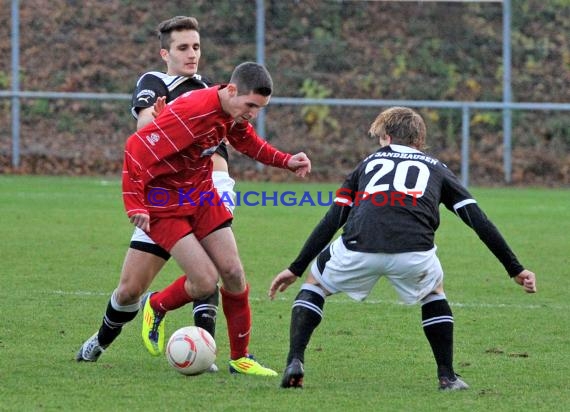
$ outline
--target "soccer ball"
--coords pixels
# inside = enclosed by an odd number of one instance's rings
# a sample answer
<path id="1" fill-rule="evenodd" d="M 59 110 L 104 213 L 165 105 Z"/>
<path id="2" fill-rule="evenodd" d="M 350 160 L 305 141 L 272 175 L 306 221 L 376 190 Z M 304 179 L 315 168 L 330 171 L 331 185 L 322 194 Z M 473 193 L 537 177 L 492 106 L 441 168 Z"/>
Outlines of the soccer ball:
<path id="1" fill-rule="evenodd" d="M 197 375 L 206 371 L 215 361 L 217 352 L 216 343 L 210 334 L 205 330 L 199 327 L 193 326 L 188 326 L 179 329 L 173 333 L 168 341 L 165 353 L 168 361 L 171 366 L 180 373 L 186 375 Z"/>

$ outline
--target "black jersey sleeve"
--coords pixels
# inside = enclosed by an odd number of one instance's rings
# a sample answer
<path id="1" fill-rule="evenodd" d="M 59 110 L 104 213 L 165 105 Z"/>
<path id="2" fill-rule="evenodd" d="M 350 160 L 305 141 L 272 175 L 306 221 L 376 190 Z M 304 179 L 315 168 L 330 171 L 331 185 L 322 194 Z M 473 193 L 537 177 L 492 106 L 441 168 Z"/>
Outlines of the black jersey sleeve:
<path id="1" fill-rule="evenodd" d="M 505 269 L 512 278 L 525 269 L 519 262 L 517 258 L 497 228 L 487 217 L 480 207 L 475 203 L 470 203 L 457 209 L 456 213 L 463 221 L 466 224 L 474 230 L 482 241 L 497 258 L 501 262 Z"/>
<path id="2" fill-rule="evenodd" d="M 462 220 L 467 225 L 473 229 L 481 240 L 503 265 L 509 276 L 513 277 L 519 274 L 524 268 L 520 263 L 497 228 L 487 217 L 468 190 L 463 186 L 452 172 L 446 168 L 446 174 L 442 187 L 442 201 L 449 210 L 455 212 Z"/>
<path id="3" fill-rule="evenodd" d="M 153 106 L 159 96 L 168 96 L 168 88 L 159 77 L 151 73 L 147 73 L 140 77 L 139 79 L 132 96 L 131 111 L 134 117 L 137 118 L 138 112 L 142 109 Z"/>
<path id="4" fill-rule="evenodd" d="M 289 270 L 297 276 L 301 277 L 311 262 L 331 241 L 338 230 L 344 226 L 352 209 L 352 197 L 358 182 L 358 172 L 361 162 L 346 179 L 341 187 L 337 190 L 335 199 L 325 215 L 312 231 L 294 262 L 289 266 Z"/>
<path id="5" fill-rule="evenodd" d="M 335 234 L 345 223 L 351 208 L 348 206 L 343 206 L 333 203 L 325 215 L 312 231 L 299 254 L 292 264 L 289 266 L 289 270 L 297 276 L 301 277 L 311 262 L 327 245 L 332 239 Z"/>
<path id="6" fill-rule="evenodd" d="M 227 145 L 225 142 L 226 141 L 222 141 L 218 147 L 215 152 L 216 153 L 222 157 L 227 162 L 229 162 L 229 155 Z"/>

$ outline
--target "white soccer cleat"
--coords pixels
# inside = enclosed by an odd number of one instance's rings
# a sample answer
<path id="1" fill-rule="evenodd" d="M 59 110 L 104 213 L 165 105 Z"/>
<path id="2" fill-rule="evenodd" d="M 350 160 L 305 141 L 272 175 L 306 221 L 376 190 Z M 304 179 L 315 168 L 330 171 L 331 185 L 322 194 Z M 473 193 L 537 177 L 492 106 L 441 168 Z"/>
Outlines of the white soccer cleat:
<path id="1" fill-rule="evenodd" d="M 105 349 L 99 344 L 98 337 L 98 332 L 85 341 L 79 350 L 76 356 L 76 361 L 81 362 L 83 361 L 88 362 L 96 362 L 101 355 Z"/>

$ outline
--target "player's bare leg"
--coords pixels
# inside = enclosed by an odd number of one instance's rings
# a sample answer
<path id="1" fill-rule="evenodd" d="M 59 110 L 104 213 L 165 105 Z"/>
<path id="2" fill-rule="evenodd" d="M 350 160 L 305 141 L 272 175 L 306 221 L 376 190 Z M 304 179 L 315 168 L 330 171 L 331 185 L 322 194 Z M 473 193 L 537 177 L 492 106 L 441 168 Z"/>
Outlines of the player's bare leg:
<path id="1" fill-rule="evenodd" d="M 259 364 L 249 353 L 248 348 L 251 330 L 251 311 L 249 303 L 249 287 L 246 282 L 245 274 L 238 253 L 236 242 L 231 228 L 225 227 L 209 234 L 201 242 L 214 262 L 222 280 L 221 296 L 223 310 L 227 320 L 230 349 L 230 372 L 236 373 L 265 376 L 277 376 L 276 372 Z"/>
<path id="2" fill-rule="evenodd" d="M 125 258 L 119 284 L 110 298 L 99 330 L 82 345 L 76 356 L 77 361 L 95 362 L 109 345 L 119 336 L 124 325 L 134 319 L 139 311 L 140 305 L 139 301 L 141 296 L 148 288 L 157 274 L 165 264 L 166 260 L 156 255 L 129 248 Z"/>

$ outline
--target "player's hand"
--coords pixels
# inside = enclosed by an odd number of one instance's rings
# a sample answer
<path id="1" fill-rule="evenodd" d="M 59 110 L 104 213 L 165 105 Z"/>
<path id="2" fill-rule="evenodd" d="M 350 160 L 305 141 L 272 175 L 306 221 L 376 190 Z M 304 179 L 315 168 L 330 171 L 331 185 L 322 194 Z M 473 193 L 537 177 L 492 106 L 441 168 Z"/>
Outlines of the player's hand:
<path id="1" fill-rule="evenodd" d="M 155 118 L 163 111 L 166 106 L 166 96 L 159 96 L 153 106 L 152 116 Z"/>
<path id="2" fill-rule="evenodd" d="M 271 300 L 273 300 L 277 291 L 282 292 L 284 291 L 299 278 L 288 269 L 286 269 L 277 275 L 272 282 L 269 289 L 268 295 Z"/>
<path id="3" fill-rule="evenodd" d="M 150 230 L 150 218 L 148 214 L 139 213 L 132 215 L 130 218 L 130 222 L 137 227 L 148 233 Z"/>
<path id="4" fill-rule="evenodd" d="M 291 170 L 295 172 L 298 177 L 304 177 L 311 172 L 311 162 L 305 153 L 301 152 L 292 156 L 287 163 L 287 167 Z"/>
<path id="5" fill-rule="evenodd" d="M 513 278 L 518 284 L 522 286 L 526 293 L 536 293 L 537 289 L 536 288 L 536 278 L 535 273 L 534 273 L 526 269 Z"/>

